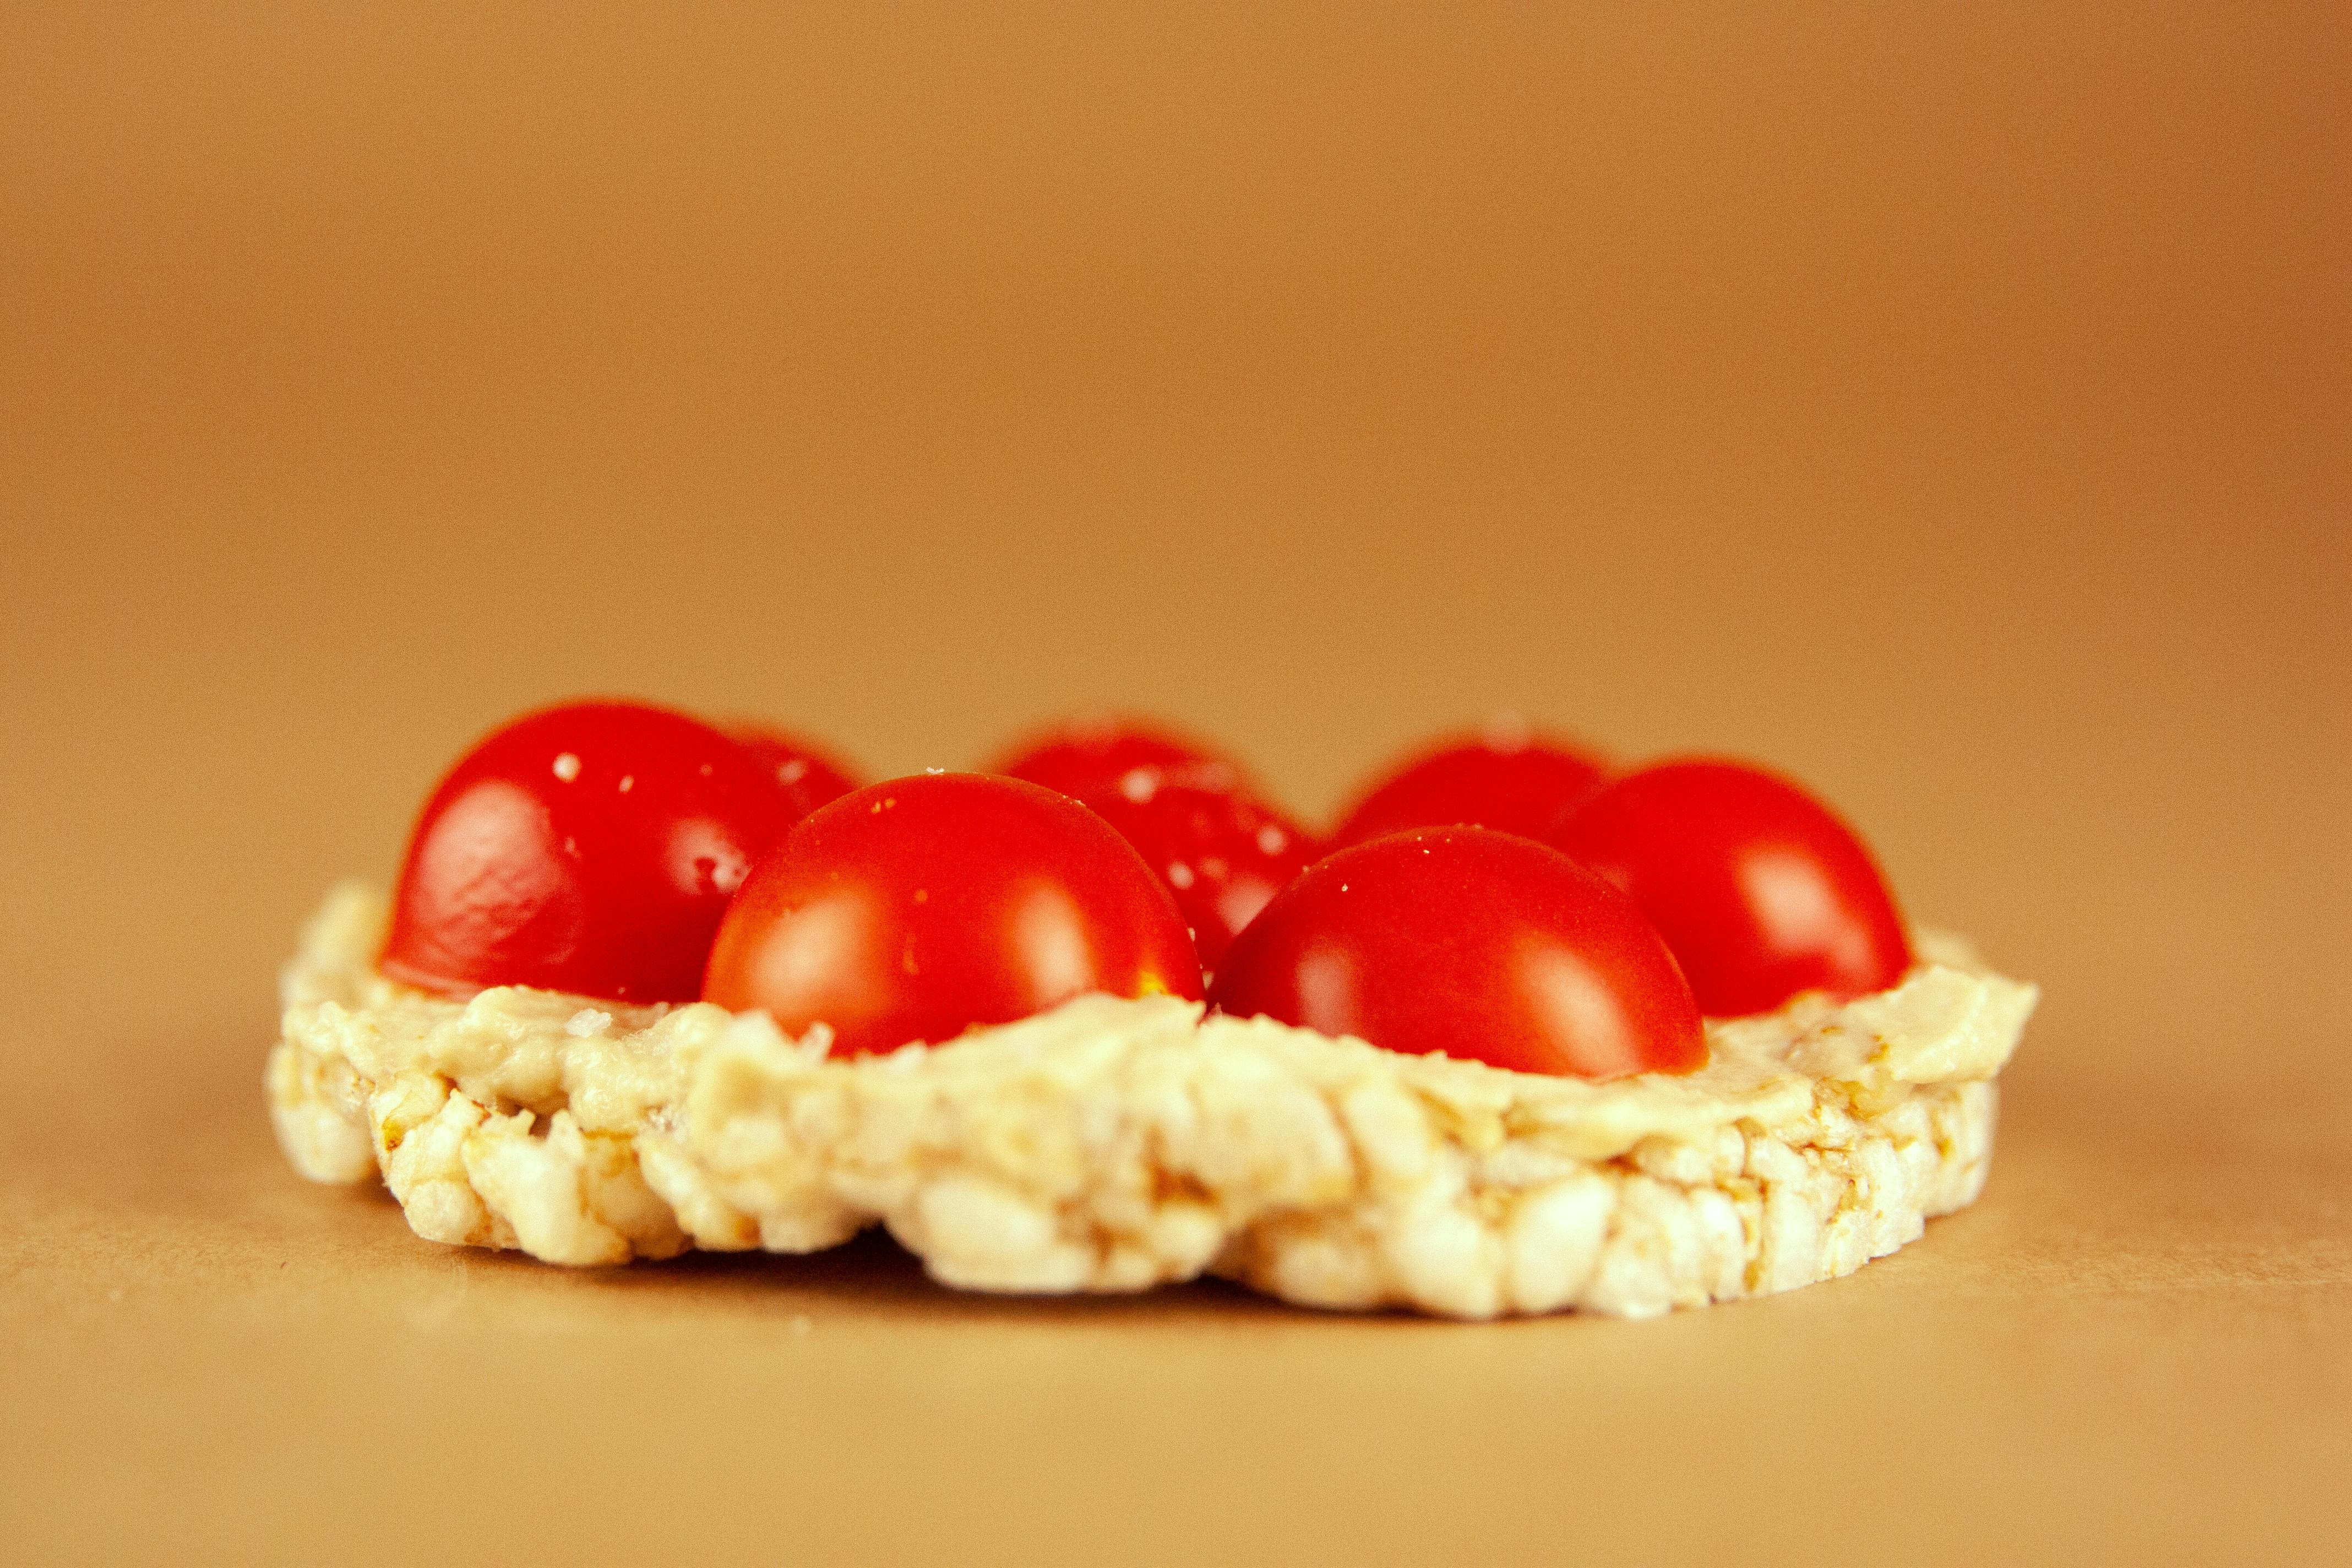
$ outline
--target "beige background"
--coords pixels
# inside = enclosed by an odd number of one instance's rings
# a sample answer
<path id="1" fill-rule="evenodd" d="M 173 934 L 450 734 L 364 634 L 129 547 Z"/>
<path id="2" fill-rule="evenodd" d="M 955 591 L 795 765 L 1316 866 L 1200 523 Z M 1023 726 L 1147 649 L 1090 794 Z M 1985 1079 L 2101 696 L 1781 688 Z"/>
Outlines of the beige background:
<path id="1" fill-rule="evenodd" d="M 2352 832 L 2350 47 L 2338 5 L 1768 6 L 1187 7 L 893 5 L 783 21 L 772 6 L 6 6 L 0 31 L 0 943 L 9 1016 L 0 1100 L 0 1556 L 29 1562 L 732 1558 L 1003 1561 L 2315 1560 L 2352 1551 Z M 1694 745 L 1757 753 L 1814 781 L 1870 830 L 1907 905 L 2044 984 L 1985 1201 L 1847 1282 L 1649 1324 L 1326 1320 L 1206 1285 L 1117 1303 L 995 1302 L 937 1291 L 888 1247 L 578 1275 L 417 1242 L 384 1199 L 305 1187 L 276 1158 L 257 1091 L 277 962 L 331 879 L 390 872 L 415 803 L 472 734 L 530 702 L 608 689 L 797 721 L 882 771 L 967 761 L 1015 724 L 1079 703 L 1158 708 L 1232 740 L 1311 812 L 1400 741 L 1502 705 L 1583 731 L 1629 757 Z"/>

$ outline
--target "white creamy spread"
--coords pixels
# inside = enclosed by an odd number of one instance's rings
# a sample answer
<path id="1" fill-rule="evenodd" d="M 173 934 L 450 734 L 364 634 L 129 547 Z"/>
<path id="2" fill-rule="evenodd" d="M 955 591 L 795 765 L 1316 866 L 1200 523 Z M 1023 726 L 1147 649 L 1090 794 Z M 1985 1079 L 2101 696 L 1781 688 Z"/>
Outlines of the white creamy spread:
<path id="1" fill-rule="evenodd" d="M 830 1058 L 822 1026 L 793 1040 L 761 1013 L 733 1014 L 707 1004 L 650 1008 L 520 988 L 492 988 L 462 1004 L 400 986 L 374 972 L 387 912 L 378 891 L 348 884 L 331 893 L 282 976 L 283 1027 L 266 1075 L 273 1121 L 290 1162 L 313 1181 L 352 1183 L 382 1175 L 420 1236 L 583 1265 L 673 1256 L 690 1247 L 815 1251 L 881 1222 L 947 1284 L 1010 1291 L 1130 1290 L 1211 1272 L 1306 1306 L 1402 1307 L 1468 1319 L 1579 1308 L 1634 1317 L 1841 1276 L 1919 1236 L 1925 1218 L 1966 1205 L 1980 1191 L 1991 1150 L 1997 1074 L 2017 1044 L 2038 993 L 1986 970 L 1956 939 L 1921 934 L 1922 963 L 1894 989 L 1841 1005 L 1810 994 L 1769 1016 L 1707 1022 L 1710 1063 L 1696 1073 L 1591 1083 L 1399 1053 L 1168 998 L 1082 997 L 1040 1016 L 881 1056 Z"/>

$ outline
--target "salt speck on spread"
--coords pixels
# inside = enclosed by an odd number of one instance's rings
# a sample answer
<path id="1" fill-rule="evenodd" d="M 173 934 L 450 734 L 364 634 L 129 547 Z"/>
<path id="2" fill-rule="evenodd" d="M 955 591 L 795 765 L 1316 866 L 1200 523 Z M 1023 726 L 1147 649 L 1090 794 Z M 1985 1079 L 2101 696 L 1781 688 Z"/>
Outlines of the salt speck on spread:
<path id="1" fill-rule="evenodd" d="M 585 1008 L 575 1013 L 567 1020 L 564 1028 L 567 1035 L 576 1038 L 587 1038 L 607 1031 L 614 1022 L 613 1016 L 600 1009 Z"/>

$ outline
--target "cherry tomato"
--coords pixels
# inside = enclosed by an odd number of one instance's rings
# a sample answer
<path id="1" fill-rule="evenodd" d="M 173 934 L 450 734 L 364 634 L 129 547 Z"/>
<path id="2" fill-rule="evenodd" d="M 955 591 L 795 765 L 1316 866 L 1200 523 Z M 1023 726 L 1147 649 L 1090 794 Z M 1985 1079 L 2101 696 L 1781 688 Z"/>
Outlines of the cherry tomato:
<path id="1" fill-rule="evenodd" d="M 1895 984 L 1913 962 L 1904 923 L 1869 850 L 1843 821 L 1798 786 L 1766 772 L 1736 763 L 1693 759 L 1657 764 L 1622 776 L 1569 812 L 1546 840 L 1613 882 L 1641 907 L 1677 956 L 1703 1010 L 1711 1016 L 1738 1016 L 1773 1010 L 1798 993 L 1818 989 L 1843 1000 Z"/>
<path id="2" fill-rule="evenodd" d="M 988 773 L 1018 778 L 1077 797 L 1111 789 L 1129 772 L 1138 767 L 1185 768 L 1195 770 L 1194 781 L 1210 787 L 1242 784 L 1244 773 L 1238 764 L 1205 743 L 1143 718 L 1101 715 L 1073 719 L 1026 738 L 984 770 Z"/>
<path id="3" fill-rule="evenodd" d="M 429 797 L 413 834 L 399 882 L 382 972 L 401 982 L 453 995 L 510 984 L 638 1003 L 692 1000 L 721 913 L 754 859 L 779 837 L 790 819 L 772 783 L 743 750 L 721 732 L 677 712 L 629 702 L 584 702 L 533 712 L 491 733 L 461 760 Z"/>
<path id="4" fill-rule="evenodd" d="M 803 738 L 756 721 L 730 724 L 726 732 L 747 751 L 763 767 L 785 795 L 789 819 L 794 820 L 859 786 L 854 772 L 821 748 Z"/>
<path id="5" fill-rule="evenodd" d="M 1084 994 L 1202 995 L 1200 968 L 1183 922 L 1167 889 L 1115 829 L 1074 799 L 1020 781 L 982 775 L 939 773 L 890 780 L 843 796 L 805 817 L 747 879 L 719 930 L 702 991 L 706 999 L 732 1009 L 763 1008 L 790 1033 L 825 1022 L 840 1052 L 885 1052 L 913 1041 L 944 1042 L 972 1026 L 1012 1022 Z"/>
<path id="6" fill-rule="evenodd" d="M 1444 738 L 1410 755 L 1370 784 L 1332 833 L 1332 843 L 1342 847 L 1405 828 L 1466 824 L 1531 837 L 1539 836 L 1565 809 L 1598 787 L 1607 775 L 1595 755 L 1563 737 L 1537 735 L 1517 721 L 1497 720 L 1474 735 Z"/>
<path id="7" fill-rule="evenodd" d="M 1667 947 L 1632 903 L 1602 879 L 1531 839 L 1476 827 L 1448 827 L 1395 833 L 1329 856 L 1287 886 L 1231 946 L 1211 991 L 1212 1005 L 1231 1015 L 1261 1016 L 1407 1053 L 1443 1053 L 1517 1071 L 1606 1079 L 1641 1072 L 1685 1072 L 1705 1064 L 1706 1050 L 1699 1011 Z"/>
<path id="8" fill-rule="evenodd" d="M 1239 790 L 1202 784 L 1197 772 L 1145 767 L 1130 770 L 1114 788 L 1084 796 L 1085 803 L 1121 833 L 1168 886 L 1194 938 L 1202 968 L 1213 971 L 1232 940 L 1317 855 L 1315 844 L 1279 812 Z"/>

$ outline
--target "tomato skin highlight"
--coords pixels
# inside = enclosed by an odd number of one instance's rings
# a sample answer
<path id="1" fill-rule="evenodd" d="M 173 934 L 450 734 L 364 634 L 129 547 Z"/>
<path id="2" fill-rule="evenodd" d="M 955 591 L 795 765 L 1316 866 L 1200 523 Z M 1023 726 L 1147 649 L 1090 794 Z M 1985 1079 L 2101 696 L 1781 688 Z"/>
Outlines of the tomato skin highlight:
<path id="1" fill-rule="evenodd" d="M 1333 847 L 1345 847 L 1389 833 L 1417 827 L 1469 825 L 1538 837 L 1566 809 L 1601 786 L 1608 771 L 1596 754 L 1567 737 L 1532 731 L 1517 721 L 1496 720 L 1477 731 L 1438 738 L 1407 753 L 1366 784 L 1329 836 Z"/>
<path id="2" fill-rule="evenodd" d="M 1013 1022 L 1088 992 L 1201 998 L 1202 976 L 1191 939 L 1167 889 L 1116 830 L 1071 797 L 1017 779 L 940 773 L 884 781 L 837 799 L 803 819 L 746 879 L 718 931 L 703 987 L 704 999 L 733 1010 L 765 1009 L 788 1034 L 828 1024 L 836 1054 L 881 1053 L 915 1041 L 942 1043 L 975 1026 Z"/>
<path id="3" fill-rule="evenodd" d="M 523 985 L 640 1004 L 693 999 L 720 914 L 754 859 L 780 837 L 788 821 L 781 796 L 752 759 L 723 733 L 680 712 L 635 702 L 587 701 L 534 711 L 498 729 L 475 745 L 442 780 L 422 810 L 404 858 L 381 971 L 394 980 L 454 996 L 497 985 Z"/>
<path id="4" fill-rule="evenodd" d="M 1261 1016 L 1409 1054 L 1444 1054 L 1517 1071 L 1605 1079 L 1643 1072 L 1687 1072 L 1706 1064 L 1706 1047 L 1699 1011 L 1670 952 L 1628 899 L 1569 858 L 1528 838 L 1476 827 L 1444 827 L 1391 834 L 1322 859 L 1286 888 L 1232 944 L 1211 991 L 1212 1006 L 1235 1016 Z"/>
<path id="5" fill-rule="evenodd" d="M 806 738 L 756 720 L 730 723 L 725 731 L 765 770 L 785 797 L 788 819 L 794 822 L 824 805 L 860 786 L 856 771 Z"/>
<path id="6" fill-rule="evenodd" d="M 1565 815 L 1545 840 L 1622 888 L 1646 914 L 1675 953 L 1706 1015 L 1732 1017 L 1774 1010 L 1800 993 L 1818 990 L 1843 1001 L 1898 984 L 1914 962 L 1906 930 L 1884 877 L 1860 837 L 1825 805 L 1789 780 L 1743 763 L 1712 758 L 1664 762 L 1623 775 Z"/>
<path id="7" fill-rule="evenodd" d="M 1314 841 L 1281 812 L 1237 787 L 1217 787 L 1194 767 L 1156 768 L 1131 769 L 1112 789 L 1090 793 L 1082 799 L 1132 844 L 1170 890 L 1192 931 L 1202 969 L 1213 972 L 1233 940 L 1319 852 Z"/>
<path id="8" fill-rule="evenodd" d="M 1192 781 L 1207 787 L 1238 787 L 1245 782 L 1244 769 L 1213 746 L 1153 720 L 1130 715 L 1089 715 L 1066 720 L 1025 736 L 982 770 L 986 773 L 1014 777 L 1079 798 L 1114 788 L 1128 773 L 1140 766 L 1188 771 Z"/>

